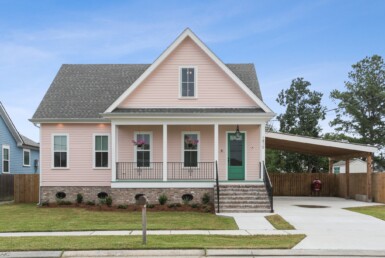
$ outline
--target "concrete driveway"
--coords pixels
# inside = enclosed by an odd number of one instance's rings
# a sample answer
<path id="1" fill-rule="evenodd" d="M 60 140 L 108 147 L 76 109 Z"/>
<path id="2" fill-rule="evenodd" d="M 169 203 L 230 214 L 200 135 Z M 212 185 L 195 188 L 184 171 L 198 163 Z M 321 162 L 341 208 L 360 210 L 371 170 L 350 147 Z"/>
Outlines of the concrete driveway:
<path id="1" fill-rule="evenodd" d="M 325 197 L 274 197 L 274 203 L 275 213 L 279 214 L 295 227 L 296 229 L 301 231 L 308 236 L 293 249 L 298 249 L 359 250 L 385 250 L 385 221 L 369 216 L 345 210 L 343 208 L 375 205 L 379 204 L 360 202 L 341 198 Z M 295 206 L 297 205 L 307 205 L 328 206 L 325 208 L 310 208 Z"/>

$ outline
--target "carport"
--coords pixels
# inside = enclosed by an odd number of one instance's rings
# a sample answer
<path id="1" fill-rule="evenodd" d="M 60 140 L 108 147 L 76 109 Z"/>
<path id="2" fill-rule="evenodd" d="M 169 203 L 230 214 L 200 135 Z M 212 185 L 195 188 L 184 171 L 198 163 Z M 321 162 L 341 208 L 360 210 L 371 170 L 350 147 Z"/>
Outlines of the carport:
<path id="1" fill-rule="evenodd" d="M 349 160 L 353 158 L 366 158 L 367 166 L 367 199 L 371 201 L 372 195 L 371 185 L 372 179 L 372 159 L 373 153 L 379 150 L 375 147 L 367 145 L 347 143 L 343 142 L 333 141 L 310 137 L 279 133 L 271 132 L 266 132 L 265 138 L 266 140 L 266 148 L 269 149 L 315 155 L 329 158 L 329 173 L 332 173 L 333 161 L 345 160 L 346 166 L 346 197 L 350 196 L 349 195 Z"/>

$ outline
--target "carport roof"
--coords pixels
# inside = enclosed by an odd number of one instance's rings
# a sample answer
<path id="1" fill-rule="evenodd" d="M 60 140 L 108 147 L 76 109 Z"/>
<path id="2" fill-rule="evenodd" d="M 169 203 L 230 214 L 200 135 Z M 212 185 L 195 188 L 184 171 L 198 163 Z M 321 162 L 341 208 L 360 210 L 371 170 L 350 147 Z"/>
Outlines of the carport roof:
<path id="1" fill-rule="evenodd" d="M 367 145 L 347 143 L 343 142 L 333 141 L 310 137 L 279 133 L 271 132 L 266 132 L 266 148 L 271 149 L 301 153 L 306 154 L 311 154 L 321 156 L 329 157 L 333 159 L 341 159 L 357 157 L 365 157 L 370 154 L 376 152 L 378 149 L 375 147 Z"/>

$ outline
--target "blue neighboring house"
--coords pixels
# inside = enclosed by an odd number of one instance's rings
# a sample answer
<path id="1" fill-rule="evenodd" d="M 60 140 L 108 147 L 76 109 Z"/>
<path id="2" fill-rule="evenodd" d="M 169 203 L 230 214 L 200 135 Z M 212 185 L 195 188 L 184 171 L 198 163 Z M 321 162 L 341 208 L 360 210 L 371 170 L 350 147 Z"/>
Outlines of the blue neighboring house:
<path id="1" fill-rule="evenodd" d="M 1 102 L 0 103 L 0 161 L 1 159 L 0 168 L 0 173 L 5 174 L 30 174 L 39 173 L 39 144 L 28 138 L 20 134 L 17 130 Z"/>

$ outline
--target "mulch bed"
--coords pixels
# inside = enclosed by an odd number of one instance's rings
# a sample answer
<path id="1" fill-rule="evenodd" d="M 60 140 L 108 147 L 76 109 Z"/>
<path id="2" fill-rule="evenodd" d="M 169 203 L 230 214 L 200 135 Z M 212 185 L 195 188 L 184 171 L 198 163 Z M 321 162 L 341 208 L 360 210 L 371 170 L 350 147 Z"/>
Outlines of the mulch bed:
<path id="1" fill-rule="evenodd" d="M 50 203 L 40 207 L 47 208 L 82 208 L 87 210 L 96 211 L 119 211 L 124 212 L 141 211 L 143 206 L 134 204 L 124 205 L 118 205 L 120 206 L 113 205 L 110 207 L 106 206 L 108 205 L 102 204 L 88 205 L 84 203 L 80 204 L 66 204 Z M 198 204 L 194 205 L 184 204 L 167 204 L 163 205 L 157 204 L 155 205 L 147 205 L 147 211 L 150 212 L 173 211 L 184 212 L 197 212 L 210 213 L 214 213 L 214 206 L 211 204 L 206 205 Z"/>

